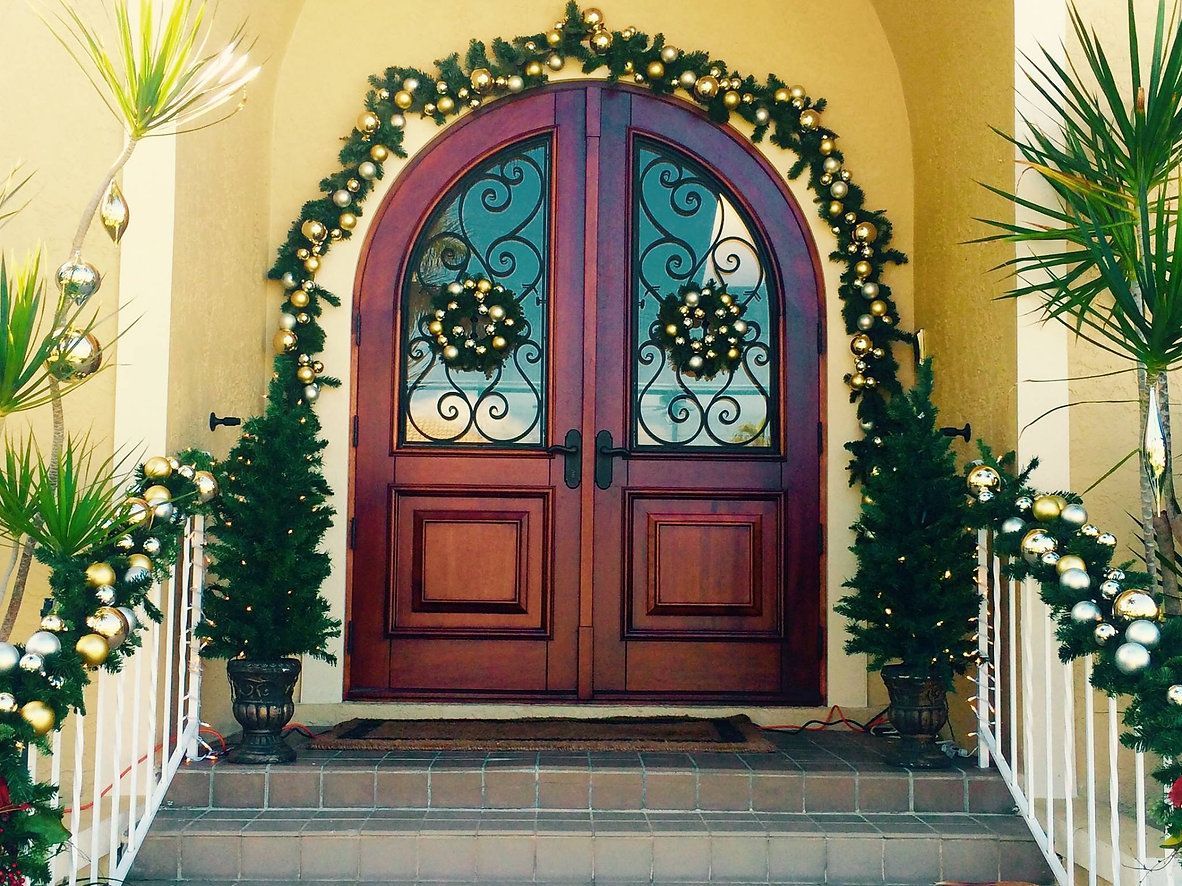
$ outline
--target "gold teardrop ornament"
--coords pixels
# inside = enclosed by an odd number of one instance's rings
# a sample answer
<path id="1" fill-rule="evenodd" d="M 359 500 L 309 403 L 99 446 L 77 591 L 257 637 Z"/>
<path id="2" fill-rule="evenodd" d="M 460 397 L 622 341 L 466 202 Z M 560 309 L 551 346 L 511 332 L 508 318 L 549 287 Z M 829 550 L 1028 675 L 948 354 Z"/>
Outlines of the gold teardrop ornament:
<path id="1" fill-rule="evenodd" d="M 100 208 L 100 220 L 114 244 L 118 245 L 129 224 L 130 218 L 130 210 L 127 202 L 117 182 L 113 180 L 108 188 Z"/>

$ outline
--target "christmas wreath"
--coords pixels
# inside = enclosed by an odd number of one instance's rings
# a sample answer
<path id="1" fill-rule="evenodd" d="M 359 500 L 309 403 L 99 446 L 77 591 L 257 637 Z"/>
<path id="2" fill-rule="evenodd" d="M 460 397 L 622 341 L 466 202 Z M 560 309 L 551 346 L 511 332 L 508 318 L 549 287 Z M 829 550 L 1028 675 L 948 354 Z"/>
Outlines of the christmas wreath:
<path id="1" fill-rule="evenodd" d="M 709 380 L 721 372 L 733 372 L 743 359 L 744 337 L 750 328 L 743 318 L 746 308 L 729 293 L 724 285 L 710 280 L 706 285 L 686 284 L 675 293 L 660 298 L 658 317 L 653 329 L 653 341 L 666 351 L 674 370 L 697 379 Z"/>
<path id="2" fill-rule="evenodd" d="M 522 309 L 513 293 L 483 277 L 469 277 L 440 287 L 431 300 L 431 311 L 421 319 L 421 324 L 429 338 L 431 350 L 449 367 L 462 371 L 482 371 L 489 377 L 500 368 L 525 338 L 526 320 Z"/>

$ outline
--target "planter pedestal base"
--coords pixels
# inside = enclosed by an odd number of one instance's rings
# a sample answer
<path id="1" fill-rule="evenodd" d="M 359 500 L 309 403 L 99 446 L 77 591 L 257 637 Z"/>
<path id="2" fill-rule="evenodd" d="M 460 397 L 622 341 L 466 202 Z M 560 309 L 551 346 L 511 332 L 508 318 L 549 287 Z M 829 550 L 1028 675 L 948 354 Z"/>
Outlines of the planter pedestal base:
<path id="1" fill-rule="evenodd" d="M 906 671 L 902 665 L 888 665 L 882 669 L 882 677 L 890 696 L 891 704 L 888 716 L 901 737 L 891 753 L 891 760 L 898 765 L 921 769 L 943 769 L 952 766 L 952 760 L 937 746 L 938 734 L 949 718 L 945 684 L 941 678 L 929 673 L 917 674 Z"/>
<path id="2" fill-rule="evenodd" d="M 282 731 L 294 714 L 293 691 L 301 666 L 297 659 L 285 659 L 278 661 L 255 661 L 247 659 L 233 659 L 227 662 L 227 672 L 231 688 L 233 714 L 243 729 L 241 744 L 228 753 L 227 759 L 230 763 L 262 765 L 292 763 L 296 758 L 296 753 L 288 744 Z"/>

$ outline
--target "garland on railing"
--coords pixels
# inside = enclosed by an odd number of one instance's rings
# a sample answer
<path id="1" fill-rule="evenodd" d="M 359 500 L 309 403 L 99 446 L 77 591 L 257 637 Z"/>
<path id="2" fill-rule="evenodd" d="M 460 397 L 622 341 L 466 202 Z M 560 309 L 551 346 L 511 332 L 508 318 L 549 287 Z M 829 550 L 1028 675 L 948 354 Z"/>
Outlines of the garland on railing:
<path id="1" fill-rule="evenodd" d="M 1014 580 L 1034 579 L 1056 622 L 1060 657 L 1064 662 L 1093 655 L 1092 685 L 1110 695 L 1127 695 L 1131 699 L 1122 717 L 1127 730 L 1121 737 L 1126 746 L 1158 755 L 1163 761 L 1153 774 L 1166 788 L 1177 788 L 1182 779 L 1182 762 L 1177 756 L 1182 744 L 1182 618 L 1163 619 L 1159 595 L 1144 572 L 1132 570 L 1128 564 L 1112 565 L 1117 539 L 1090 522 L 1081 498 L 1073 493 L 1039 493 L 1028 484 L 1037 460 L 1015 475 L 1013 452 L 998 459 L 982 444 L 982 459 L 968 466 L 967 478 L 978 526 L 994 530 L 995 552 L 1005 559 L 1004 574 Z M 1154 810 L 1169 839 L 1162 845 L 1170 849 L 1182 845 L 1182 807 L 1164 795 Z"/>
<path id="2" fill-rule="evenodd" d="M 40 628 L 22 644 L 0 643 L 0 885 L 6 877 L 47 883 L 51 855 L 71 835 L 62 825 L 55 786 L 32 780 L 25 762 L 26 749 L 32 745 L 49 754 L 48 735 L 60 727 L 70 710 L 84 712 L 84 695 L 91 669 L 102 667 L 114 674 L 141 643 L 138 633 L 149 619 L 159 623 L 162 614 L 146 596 L 154 582 L 166 578 L 177 559 L 187 518 L 204 512 L 218 490 L 209 453 L 188 450 L 176 458 L 159 456 L 148 459 L 137 469 L 120 516 L 124 531 L 95 547 L 73 556 L 58 556 L 39 548 L 35 556 L 48 567 L 50 592 Z"/>
<path id="3" fill-rule="evenodd" d="M 342 168 L 320 181 L 322 196 L 303 205 L 269 274 L 284 285 L 285 299 L 275 337 L 275 372 L 284 382 L 288 402 L 315 401 L 322 386 L 338 386 L 340 380 L 326 375 L 310 383 L 299 357 L 310 358 L 322 352 L 326 335 L 318 321 L 325 303 L 339 306 L 340 298 L 317 284 L 315 276 L 333 243 L 350 237 L 366 200 L 390 155 L 406 157 L 403 142 L 408 113 L 439 124 L 495 99 L 546 85 L 549 73 L 578 62 L 585 74 L 603 70 L 609 78 L 644 85 L 657 94 L 681 93 L 704 108 L 715 123 L 726 123 L 734 114 L 754 127 L 752 141 L 765 139 L 797 155 L 786 175 L 794 179 L 807 170 L 819 214 L 829 223 L 838 243 L 830 258 L 845 264 L 839 289 L 844 323 L 851 338 L 852 370 L 846 377 L 865 437 L 845 444 L 851 455 L 851 483 L 864 479 L 876 459 L 885 426 L 885 397 L 900 388 L 891 343 L 910 338 L 896 327 L 900 317 L 882 275 L 888 265 L 904 263 L 905 255 L 890 246 L 892 227 L 884 211 L 867 208 L 864 191 L 852 181 L 834 132 L 824 125 L 825 100 L 810 98 L 805 90 L 769 75 L 762 83 L 702 51 L 684 51 L 666 44 L 662 35 L 649 36 L 632 28 L 608 30 L 599 10 L 568 3 L 565 18 L 548 31 L 491 43 L 472 42 L 463 60 L 456 54 L 438 62 L 435 71 L 393 66 L 370 78 L 371 86 L 356 124 L 338 155 Z"/>

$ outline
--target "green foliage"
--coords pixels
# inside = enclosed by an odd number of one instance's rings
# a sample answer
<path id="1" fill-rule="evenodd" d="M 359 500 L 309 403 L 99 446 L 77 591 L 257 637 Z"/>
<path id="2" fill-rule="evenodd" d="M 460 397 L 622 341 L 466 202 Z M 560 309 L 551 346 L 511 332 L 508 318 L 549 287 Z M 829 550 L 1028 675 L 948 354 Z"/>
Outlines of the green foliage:
<path id="1" fill-rule="evenodd" d="M 179 128 L 225 103 L 258 73 L 258 67 L 246 70 L 245 30 L 240 26 L 216 53 L 206 54 L 208 27 L 205 21 L 206 2 L 176 0 L 164 21 L 155 19 L 156 4 L 150 0 L 140 0 L 138 12 L 132 13 L 130 0 L 113 0 L 115 40 L 113 52 L 104 45 L 102 31 L 88 24 L 72 5 L 62 0 L 56 25 L 49 24 L 52 31 L 90 81 L 112 114 L 123 123 L 132 139 L 142 138 L 165 126 Z"/>
<path id="2" fill-rule="evenodd" d="M 340 629 L 340 622 L 330 618 L 328 606 L 319 590 L 331 571 L 329 556 L 319 548 L 335 513 L 327 501 L 331 491 L 321 472 L 323 442 L 316 414 L 307 403 L 285 403 L 283 384 L 278 378 L 272 382 L 266 412 L 246 422 L 242 436 L 218 471 L 221 491 L 217 507 L 219 522 L 208 550 L 215 563 L 217 581 L 207 592 L 199 635 L 208 641 L 202 653 L 213 658 L 243 656 L 257 660 L 272 660 L 304 654 L 330 661 L 326 641 Z"/>
<path id="3" fill-rule="evenodd" d="M 127 530 L 129 523 L 123 507 L 125 497 L 118 488 L 127 480 L 119 475 L 123 461 L 110 457 L 98 459 L 87 439 L 77 440 L 67 437 L 56 459 L 47 462 L 31 438 L 21 447 L 9 442 L 4 450 L 4 470 L 0 474 L 0 531 L 13 541 L 27 536 L 42 550 L 57 556 L 70 557 L 104 546 Z"/>
<path id="4" fill-rule="evenodd" d="M 1028 61 L 1030 78 L 1056 123 L 1050 132 L 1035 121 L 1024 120 L 1030 137 L 1010 140 L 1055 196 L 1044 203 L 990 187 L 995 193 L 1039 217 L 1030 222 L 988 221 L 998 232 L 984 239 L 1036 245 L 1061 241 L 1065 246 L 1045 253 L 1023 249 L 1004 265 L 1018 281 L 1009 296 L 1038 295 L 1046 317 L 1068 323 L 1083 337 L 1102 348 L 1144 364 L 1152 374 L 1175 365 L 1182 356 L 1182 217 L 1177 211 L 1177 174 L 1182 161 L 1182 118 L 1177 108 L 1182 89 L 1182 32 L 1173 21 L 1167 26 L 1165 0 L 1159 0 L 1147 80 L 1143 76 L 1134 1 L 1128 0 L 1128 48 L 1132 61 L 1129 81 L 1120 82 L 1096 32 L 1088 28 L 1075 8 L 1070 9 L 1071 21 L 1084 58 L 1084 71 L 1062 64 L 1050 50 Z"/>
<path id="5" fill-rule="evenodd" d="M 62 823 L 62 812 L 57 800 L 55 786 L 32 781 L 16 740 L 16 731 L 0 722 L 0 810 L 11 810 L 0 814 L 0 876 L 13 869 L 37 884 L 49 882 L 49 861 L 62 847 L 69 838 L 69 833 Z"/>
<path id="6" fill-rule="evenodd" d="M 931 399 L 932 371 L 930 359 L 921 365 L 915 387 L 892 398 L 886 410 L 895 432 L 883 438 L 877 469 L 866 479 L 861 517 L 854 525 L 857 573 L 844 585 L 854 591 L 841 600 L 835 610 L 850 620 L 847 652 L 868 654 L 873 669 L 897 660 L 915 672 L 933 671 L 949 679 L 975 663 L 976 644 L 970 635 L 979 604 L 976 583 L 976 540 L 970 524 L 964 484 L 958 473 L 950 441 L 936 426 L 937 413 Z"/>
<path id="7" fill-rule="evenodd" d="M 661 58 L 667 42 L 662 34 L 649 35 L 632 28 L 610 31 L 612 45 L 603 52 L 594 51 L 587 42 L 593 28 L 585 23 L 577 3 L 567 5 L 558 45 L 551 47 L 544 32 L 487 42 L 471 41 L 467 51 L 437 61 L 435 70 L 393 66 L 372 77 L 364 105 L 381 121 L 374 132 L 351 131 L 339 153 L 340 167 L 319 182 L 320 196 L 303 204 L 268 275 L 283 282 L 288 292 L 303 288 L 311 302 L 306 308 L 284 307 L 286 313 L 308 313 L 308 322 L 297 327 L 299 348 L 275 360 L 286 400 L 296 405 L 304 398 L 304 385 L 295 379 L 297 353 L 314 356 L 323 350 L 325 332 L 319 321 L 324 304 L 339 305 L 339 298 L 313 280 L 298 252 L 315 246 L 322 255 L 354 233 L 338 226 L 341 210 L 331 195 L 355 181 L 348 212 L 359 216 L 375 182 L 357 175 L 359 163 L 371 161 L 371 148 L 381 144 L 395 157 L 405 157 L 403 118 L 425 118 L 439 125 L 466 111 L 468 98 L 449 111 L 439 110 L 439 96 L 470 95 L 472 71 L 484 68 L 502 84 L 477 99 L 482 103 L 506 93 L 509 78 L 521 77 L 526 92 L 549 82 L 548 57 L 556 52 L 564 58 L 566 67 L 580 66 L 585 73 L 605 72 L 610 79 L 635 84 L 640 74 L 646 88 L 660 95 L 678 92 L 699 104 L 714 122 L 724 123 L 736 117 L 753 127 L 752 140 L 766 139 L 794 154 L 786 173 L 794 179 L 806 173 L 817 213 L 833 231 L 837 245 L 829 257 L 843 266 L 839 291 L 845 328 L 850 335 L 865 331 L 873 340 L 873 354 L 864 358 L 877 385 L 850 391 L 867 437 L 849 441 L 851 483 L 865 480 L 880 454 L 870 438 L 887 432 L 886 402 L 900 388 L 891 344 L 911 337 L 898 329 L 899 315 L 883 273 L 892 265 L 906 262 L 906 256 L 892 246 L 892 227 L 885 212 L 872 206 L 857 181 L 848 181 L 839 216 L 831 215 L 833 171 L 825 166 L 844 160 L 840 148 L 831 147 L 838 135 L 822 123 L 811 130 L 800 126 L 803 111 L 824 112 L 824 98 L 777 99 L 786 82 L 773 74 L 759 80 L 700 50 L 679 50 L 672 60 Z M 736 85 L 705 98 L 675 82 L 685 73 L 715 77 Z M 862 286 L 874 282 L 887 311 L 880 319 L 868 314 Z M 307 220 L 319 221 L 333 236 L 319 244 L 310 243 L 300 230 Z M 852 232 L 858 222 L 872 222 L 878 232 L 872 246 L 855 240 Z M 418 80 L 409 109 L 399 109 L 393 101 L 408 79 Z M 728 90 L 751 96 L 730 108 L 724 95 Z M 661 77 L 645 76 L 653 62 L 664 66 Z M 855 269 L 860 260 L 870 263 L 870 274 L 860 276 Z M 336 378 L 320 376 L 318 385 L 338 386 Z M 383 176 L 379 162 L 376 179 Z"/>

